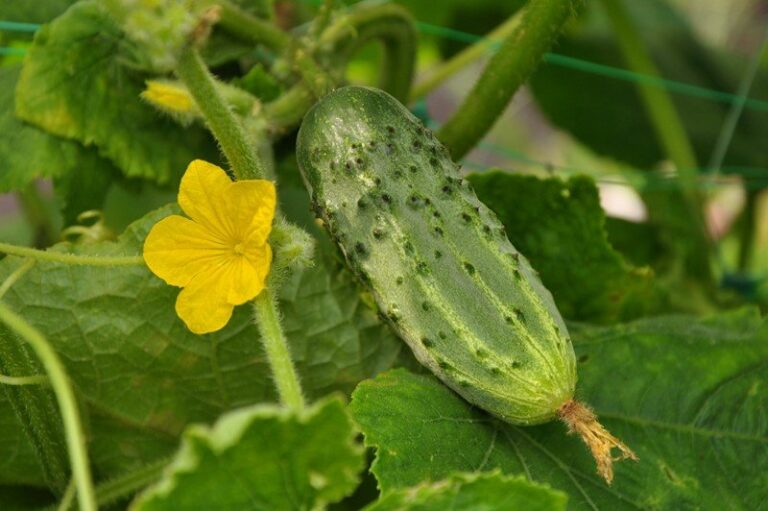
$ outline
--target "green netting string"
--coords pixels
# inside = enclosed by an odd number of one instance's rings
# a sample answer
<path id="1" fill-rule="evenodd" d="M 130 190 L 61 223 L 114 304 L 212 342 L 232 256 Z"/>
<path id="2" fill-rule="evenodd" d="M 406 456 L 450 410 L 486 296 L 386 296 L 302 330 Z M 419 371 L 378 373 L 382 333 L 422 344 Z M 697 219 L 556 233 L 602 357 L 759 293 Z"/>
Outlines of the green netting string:
<path id="1" fill-rule="evenodd" d="M 19 32 L 28 32 L 32 33 L 36 31 L 40 26 L 39 24 L 18 22 L 10 21 L 6 21 L 0 20 L 0 30 Z"/>
<path id="2" fill-rule="evenodd" d="M 4 47 L 0 47 L 0 56 L 21 56 L 25 55 L 26 51 L 24 48 Z"/>
<path id="3" fill-rule="evenodd" d="M 550 52 L 545 55 L 544 59 L 547 63 L 585 72 L 630 82 L 661 87 L 678 94 L 730 104 L 742 104 L 746 108 L 768 112 L 768 101 L 747 98 L 731 93 L 706 88 L 683 82 L 656 77 L 633 72 L 625 69 L 555 53 Z M 482 40 L 482 36 L 438 25 L 422 22 L 416 22 L 417 28 L 422 33 L 452 40 L 471 44 Z M 28 32 L 33 32 L 41 25 L 0 20 L 0 30 Z M 0 47 L 0 56 L 6 50 L 15 55 L 23 54 L 23 49 Z M 497 48 L 499 44 L 488 44 L 491 50 Z"/>

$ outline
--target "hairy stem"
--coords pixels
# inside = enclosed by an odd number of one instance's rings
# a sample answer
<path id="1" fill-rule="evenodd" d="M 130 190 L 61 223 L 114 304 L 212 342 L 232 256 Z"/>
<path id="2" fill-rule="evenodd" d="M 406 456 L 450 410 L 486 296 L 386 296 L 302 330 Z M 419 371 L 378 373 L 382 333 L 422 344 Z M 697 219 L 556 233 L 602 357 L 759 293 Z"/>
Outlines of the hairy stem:
<path id="1" fill-rule="evenodd" d="M 291 36 L 272 23 L 254 16 L 228 0 L 200 0 L 199 5 L 203 7 L 218 5 L 220 9 L 218 25 L 232 35 L 245 41 L 257 44 L 262 44 L 275 51 L 280 52 L 286 48 L 291 40 Z"/>
<path id="2" fill-rule="evenodd" d="M 73 477 L 77 491 L 79 504 L 81 511 L 97 511 L 95 494 L 86 447 L 86 441 L 81 422 L 74 393 L 63 366 L 56 353 L 41 333 L 13 311 L 0 304 L 0 320 L 27 342 L 33 348 L 49 378 L 50 384 L 56 396 L 63 423 Z"/>
<path id="3" fill-rule="evenodd" d="M 189 45 L 183 52 L 178 62 L 177 74 L 187 87 L 204 117 L 210 130 L 219 143 L 224 154 L 238 179 L 247 179 L 264 178 L 266 171 L 257 158 L 254 148 L 249 144 L 243 127 L 217 89 L 214 79 L 202 60 L 197 50 Z"/>
<path id="4" fill-rule="evenodd" d="M 458 109 L 451 118 L 438 132 L 438 137 L 449 149 L 454 160 L 459 160 L 471 150 L 493 125 L 502 112 L 513 95 L 535 69 L 546 51 L 551 47 L 563 26 L 570 18 L 581 0 L 530 0 L 524 8 L 522 22 L 504 41 L 496 54 L 491 58 L 479 79 Z"/>
<path id="5" fill-rule="evenodd" d="M 99 266 L 115 266 L 144 265 L 143 256 L 89 256 L 51 251 L 39 250 L 27 247 L 23 247 L 5 243 L 0 243 L 0 253 L 30 258 L 39 261 L 46 261 L 74 265 Z"/>
<path id="6" fill-rule="evenodd" d="M 304 84 L 297 84 L 284 93 L 273 101 L 265 105 L 264 110 L 264 114 L 272 136 L 280 136 L 298 125 L 301 121 L 304 115 L 315 102 L 315 98 Z"/>
<path id="7" fill-rule="evenodd" d="M 473 44 L 443 63 L 426 78 L 415 85 L 411 93 L 411 103 L 419 100 L 441 85 L 446 80 L 476 60 L 490 51 L 497 50 L 503 40 L 519 27 L 522 19 L 522 11 L 518 12 L 496 28 L 483 39 Z"/>
<path id="8" fill-rule="evenodd" d="M 323 69 L 319 67 L 312 56 L 299 41 L 289 34 L 281 30 L 272 23 L 262 20 L 250 14 L 228 1 L 206 0 L 207 4 L 221 6 L 219 25 L 233 35 L 245 41 L 256 44 L 264 44 L 275 52 L 285 54 L 294 64 L 295 69 L 309 90 L 317 97 L 321 97 L 329 91 L 332 86 L 331 81 Z"/>
<path id="9" fill-rule="evenodd" d="M 255 316 L 265 350 L 271 369 L 280 400 L 283 405 L 294 410 L 302 410 L 305 404 L 298 375 L 293 364 L 288 344 L 281 325 L 276 301 L 270 289 L 265 289 L 254 301 Z"/>
<path id="10" fill-rule="evenodd" d="M 370 41 L 380 41 L 384 50 L 382 69 L 379 87 L 403 101 L 407 101 L 415 66 L 416 48 L 416 32 L 414 22 L 408 11 L 396 5 L 381 5 L 356 7 L 333 21 L 322 32 L 315 47 L 301 46 L 295 48 L 291 57 L 302 77 L 302 81 L 265 107 L 265 115 L 272 134 L 277 137 L 298 125 L 306 112 L 318 98 L 330 91 L 337 83 L 343 81 L 346 65 L 355 52 Z M 333 69 L 334 77 L 329 77 L 323 68 L 317 64 L 315 58 Z"/>
<path id="11" fill-rule="evenodd" d="M 415 68 L 417 35 L 416 29 L 412 16 L 405 8 L 394 4 L 382 4 L 371 6 L 363 5 L 353 8 L 332 22 L 320 37 L 317 46 L 321 56 L 328 60 L 329 66 L 333 65 L 338 73 L 343 73 L 349 60 L 355 52 L 370 41 L 380 41 L 384 51 L 379 87 L 391 94 L 402 102 L 407 102 Z M 337 76 L 339 80 L 344 76 Z"/>

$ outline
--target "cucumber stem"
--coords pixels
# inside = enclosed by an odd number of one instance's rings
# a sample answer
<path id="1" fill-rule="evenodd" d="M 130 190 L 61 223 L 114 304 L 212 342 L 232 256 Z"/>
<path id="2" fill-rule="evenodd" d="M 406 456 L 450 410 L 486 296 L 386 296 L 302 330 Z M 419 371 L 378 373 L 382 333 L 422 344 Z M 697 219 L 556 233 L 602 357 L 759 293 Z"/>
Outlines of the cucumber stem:
<path id="1" fill-rule="evenodd" d="M 401 6 L 392 3 L 354 8 L 335 19 L 321 35 L 317 45 L 320 54 L 343 66 L 334 70 L 338 73 L 342 72 L 356 51 L 372 41 L 380 42 L 384 51 L 379 83 L 379 87 L 404 103 L 408 102 L 415 67 L 416 57 L 417 33 L 415 23 L 409 11 Z"/>
<path id="2" fill-rule="evenodd" d="M 249 179 L 264 178 L 266 172 L 263 164 L 259 161 L 251 144 L 249 144 L 242 125 L 221 95 L 210 72 L 202 60 L 196 48 L 190 45 L 183 51 L 178 63 L 176 72 L 180 79 L 185 84 L 203 115 L 210 130 L 218 142 L 235 175 L 239 179 Z"/>
<path id="3" fill-rule="evenodd" d="M 92 256 L 46 250 L 42 250 L 5 243 L 0 242 L 0 253 L 33 259 L 39 261 L 46 261 L 64 264 L 92 266 L 120 266 L 143 265 L 144 261 L 142 256 Z"/>
<path id="4" fill-rule="evenodd" d="M 522 23 L 503 41 L 497 53 L 491 58 L 477 82 L 448 122 L 438 131 L 438 138 L 448 147 L 454 160 L 458 161 L 470 151 L 491 128 L 514 94 L 533 72 L 545 54 L 549 50 L 565 24 L 571 17 L 581 2 L 577 0 L 532 0 L 524 7 Z"/>
<path id="5" fill-rule="evenodd" d="M 481 40 L 476 42 L 440 65 L 425 78 L 417 83 L 412 90 L 410 99 L 412 103 L 420 100 L 468 65 L 484 55 L 492 53 L 498 49 L 503 39 L 515 31 L 522 21 L 522 12 L 518 11 Z"/>
<path id="6" fill-rule="evenodd" d="M 223 29 L 239 39 L 256 44 L 262 44 L 275 51 L 281 52 L 289 45 L 292 39 L 290 35 L 271 22 L 259 18 L 242 9 L 237 5 L 227 0 L 206 0 L 199 3 L 203 6 L 217 6 L 221 7 L 219 24 Z"/>
<path id="7" fill-rule="evenodd" d="M 280 316 L 276 301 L 270 289 L 266 289 L 253 301 L 256 322 L 262 337 L 262 342 L 270 365 L 280 401 L 283 405 L 295 411 L 300 411 L 304 408 L 305 404 L 299 378 L 293 363 L 287 340 L 284 334 L 280 320 Z"/>
<path id="8" fill-rule="evenodd" d="M 558 417 L 567 425 L 569 433 L 577 433 L 590 450 L 597 464 L 597 473 L 610 485 L 613 479 L 613 461 L 625 459 L 638 460 L 637 455 L 622 442 L 605 429 L 598 421 L 594 412 L 587 406 L 572 399 L 561 405 L 558 411 Z M 614 448 L 619 449 L 620 455 L 616 459 L 611 455 Z"/>

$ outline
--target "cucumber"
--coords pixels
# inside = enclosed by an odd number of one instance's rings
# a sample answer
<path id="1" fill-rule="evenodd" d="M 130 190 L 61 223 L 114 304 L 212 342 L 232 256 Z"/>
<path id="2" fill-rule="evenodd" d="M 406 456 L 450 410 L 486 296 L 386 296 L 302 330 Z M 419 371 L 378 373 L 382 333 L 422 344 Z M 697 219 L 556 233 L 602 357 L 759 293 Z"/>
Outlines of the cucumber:
<path id="1" fill-rule="evenodd" d="M 479 200 L 444 147 L 405 107 L 383 91 L 362 87 L 343 87 L 324 98 L 307 113 L 297 138 L 297 161 L 312 197 L 313 208 L 344 255 L 349 266 L 372 293 L 382 315 L 413 352 L 417 359 L 463 398 L 507 422 L 518 425 L 540 424 L 564 415 L 583 414 L 584 406 L 573 412 L 576 381 L 575 357 L 567 329 L 551 297 L 524 256 L 513 247 L 497 217 Z"/>

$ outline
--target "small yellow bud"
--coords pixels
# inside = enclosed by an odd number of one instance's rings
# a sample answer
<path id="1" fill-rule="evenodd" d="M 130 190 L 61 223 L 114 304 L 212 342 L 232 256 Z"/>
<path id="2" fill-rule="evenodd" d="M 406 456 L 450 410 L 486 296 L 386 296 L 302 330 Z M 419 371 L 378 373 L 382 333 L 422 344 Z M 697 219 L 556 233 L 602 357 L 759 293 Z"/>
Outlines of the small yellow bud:
<path id="1" fill-rule="evenodd" d="M 180 114 L 185 114 L 194 113 L 196 109 L 194 102 L 189 92 L 183 86 L 164 81 L 148 80 L 146 83 L 146 88 L 141 94 L 142 98 L 146 100 L 161 110 L 171 113 Z"/>

